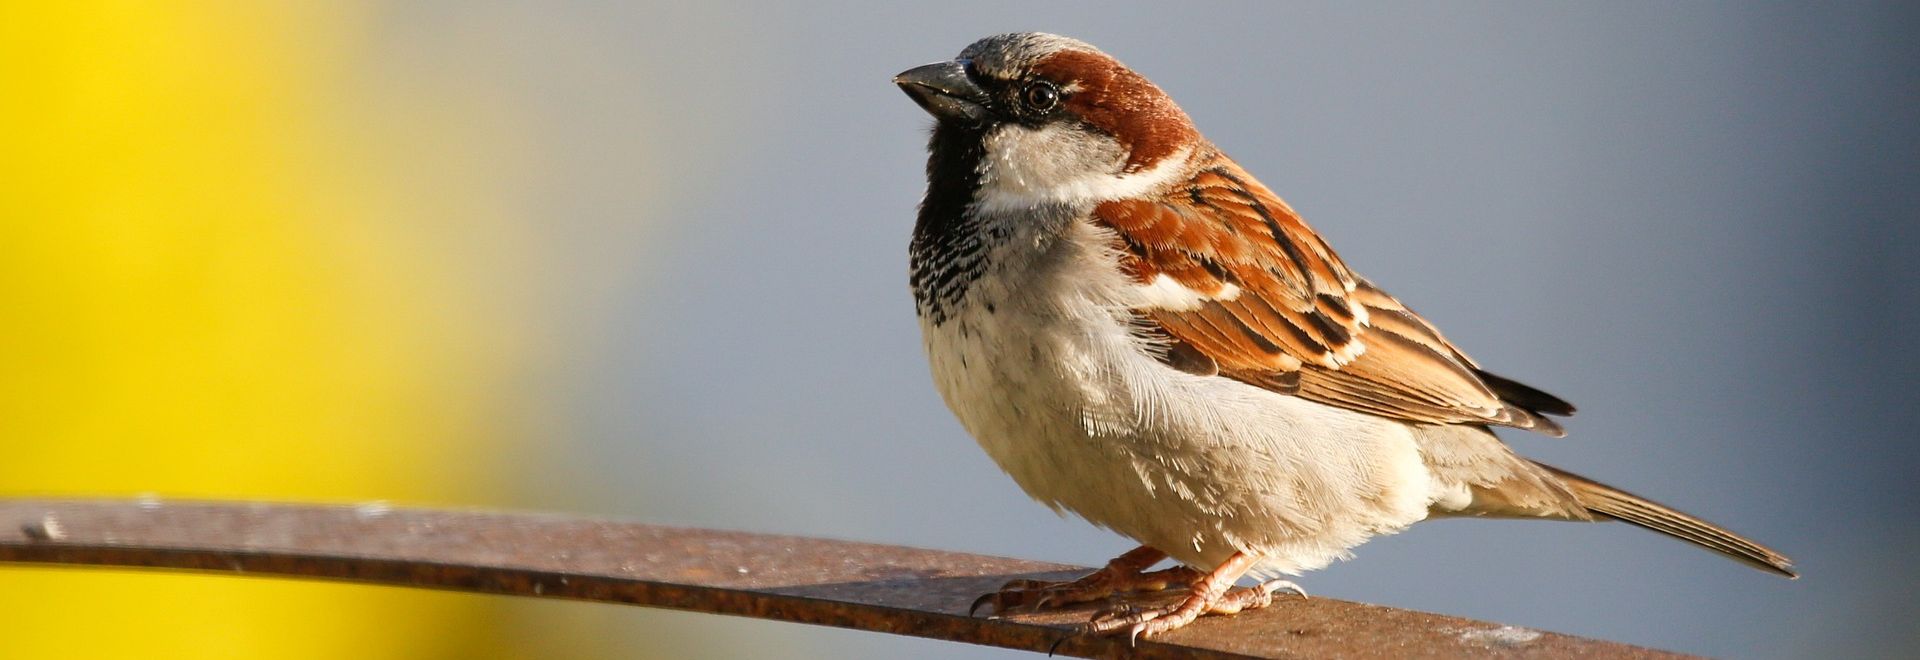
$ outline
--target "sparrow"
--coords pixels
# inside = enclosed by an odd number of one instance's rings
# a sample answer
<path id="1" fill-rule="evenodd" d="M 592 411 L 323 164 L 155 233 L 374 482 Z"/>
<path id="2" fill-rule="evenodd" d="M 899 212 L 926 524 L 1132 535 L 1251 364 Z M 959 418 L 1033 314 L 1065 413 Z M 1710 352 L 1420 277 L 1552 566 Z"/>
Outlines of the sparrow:
<path id="1" fill-rule="evenodd" d="M 1086 42 L 1044 33 L 1010 33 L 977 40 L 953 59 L 906 70 L 893 81 L 933 118 L 925 191 L 910 246 L 910 283 L 935 386 L 963 426 L 1030 497 L 1140 543 L 1089 576 L 1070 582 L 1016 581 L 974 603 L 994 609 L 1055 607 L 1168 588 L 1184 590 L 1165 606 L 1102 610 L 1086 625 L 1090 631 L 1139 638 L 1177 629 L 1199 616 L 1265 607 L 1282 591 L 1306 595 L 1284 577 L 1323 567 L 1369 539 L 1432 517 L 1465 516 L 1625 522 L 1681 539 L 1782 576 L 1796 577 L 1787 556 L 1679 510 L 1517 455 L 1490 430 L 1507 426 L 1559 437 L 1571 403 L 1483 369 L 1421 316 L 1354 271 L 1282 199 L 1200 134 L 1186 113 L 1153 83 Z M 1235 586 L 1246 575 L 1264 580 L 1254 586 Z M 1148 570 L 1169 557 L 1180 566 Z"/>

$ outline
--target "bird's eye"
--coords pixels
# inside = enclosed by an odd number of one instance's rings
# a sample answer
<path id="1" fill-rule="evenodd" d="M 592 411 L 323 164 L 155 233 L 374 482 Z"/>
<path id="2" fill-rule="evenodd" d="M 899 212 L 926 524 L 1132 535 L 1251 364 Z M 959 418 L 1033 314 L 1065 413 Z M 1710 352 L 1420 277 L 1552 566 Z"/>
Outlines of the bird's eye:
<path id="1" fill-rule="evenodd" d="M 1032 111 L 1043 112 L 1053 109 L 1058 103 L 1060 99 L 1059 89 L 1052 83 L 1045 81 L 1036 81 L 1026 86 L 1021 94 L 1024 102 Z"/>

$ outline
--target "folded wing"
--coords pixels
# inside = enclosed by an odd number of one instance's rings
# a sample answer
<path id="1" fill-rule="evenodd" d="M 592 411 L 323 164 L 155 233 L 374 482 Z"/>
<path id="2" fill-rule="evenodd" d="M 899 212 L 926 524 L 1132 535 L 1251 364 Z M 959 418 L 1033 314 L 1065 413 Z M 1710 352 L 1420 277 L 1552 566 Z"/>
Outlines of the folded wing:
<path id="1" fill-rule="evenodd" d="M 1417 423 L 1506 425 L 1558 436 L 1565 432 L 1545 415 L 1569 415 L 1573 406 L 1549 394 L 1482 370 L 1411 309 L 1348 270 L 1334 252 L 1280 199 L 1225 156 L 1215 154 L 1192 177 L 1154 199 L 1107 202 L 1096 207 L 1094 222 L 1114 231 L 1124 266 L 1142 287 L 1148 303 L 1138 311 L 1168 337 L 1174 362 L 1183 369 L 1223 376 L 1327 404 Z"/>

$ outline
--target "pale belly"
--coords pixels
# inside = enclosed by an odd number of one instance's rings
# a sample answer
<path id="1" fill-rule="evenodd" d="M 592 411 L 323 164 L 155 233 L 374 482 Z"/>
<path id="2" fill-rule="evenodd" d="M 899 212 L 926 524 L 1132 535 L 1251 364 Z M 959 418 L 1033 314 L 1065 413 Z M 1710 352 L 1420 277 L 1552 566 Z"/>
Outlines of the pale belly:
<path id="1" fill-rule="evenodd" d="M 923 319 L 923 333 L 937 387 L 948 405 L 994 461 L 1032 497 L 1165 552 L 1184 563 L 1209 569 L 1240 550 L 1262 557 L 1259 573 L 1293 573 L 1322 567 L 1374 535 L 1393 532 L 1424 518 L 1436 495 L 1410 429 L 1403 424 L 1263 390 L 1227 378 L 1195 376 L 1163 366 L 1096 295 L 1087 295 L 1085 273 L 985 279 L 940 326 Z M 1019 289 L 995 284 L 1000 281 L 1022 281 Z"/>

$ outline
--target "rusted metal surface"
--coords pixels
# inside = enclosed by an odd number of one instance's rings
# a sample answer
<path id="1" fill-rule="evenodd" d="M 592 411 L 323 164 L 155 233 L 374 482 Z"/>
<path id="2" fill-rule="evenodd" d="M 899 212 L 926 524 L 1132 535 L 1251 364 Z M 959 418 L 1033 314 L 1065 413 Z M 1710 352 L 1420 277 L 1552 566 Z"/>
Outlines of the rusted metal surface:
<path id="1" fill-rule="evenodd" d="M 1320 598 L 1285 598 L 1269 608 L 1230 617 L 1211 617 L 1130 650 L 1123 640 L 1078 636 L 1071 627 L 1087 618 L 1089 609 L 992 619 L 968 617 L 965 610 L 975 597 L 1013 578 L 1064 579 L 1088 569 L 1014 559 L 809 538 L 680 528 L 542 514 L 423 510 L 370 505 L 355 507 L 156 501 L 0 500 L 0 562 L 176 569 L 245 575 L 299 577 L 513 595 L 604 601 L 842 627 L 1085 657 L 1235 658 L 1240 657 L 1677 657 L 1659 651 L 1452 617 Z"/>

